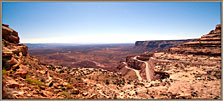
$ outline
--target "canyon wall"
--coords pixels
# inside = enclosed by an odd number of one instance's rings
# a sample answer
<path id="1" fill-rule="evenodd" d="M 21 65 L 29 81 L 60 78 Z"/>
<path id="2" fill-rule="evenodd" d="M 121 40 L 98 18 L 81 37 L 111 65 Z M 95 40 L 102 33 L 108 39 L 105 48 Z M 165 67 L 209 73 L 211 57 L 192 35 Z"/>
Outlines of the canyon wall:
<path id="1" fill-rule="evenodd" d="M 162 40 L 146 41 L 136 41 L 135 44 L 135 48 L 137 48 L 145 50 L 152 52 L 153 51 L 160 51 L 174 47 L 176 47 L 185 43 L 188 42 L 196 40 L 197 39 L 186 39 L 184 40 Z"/>

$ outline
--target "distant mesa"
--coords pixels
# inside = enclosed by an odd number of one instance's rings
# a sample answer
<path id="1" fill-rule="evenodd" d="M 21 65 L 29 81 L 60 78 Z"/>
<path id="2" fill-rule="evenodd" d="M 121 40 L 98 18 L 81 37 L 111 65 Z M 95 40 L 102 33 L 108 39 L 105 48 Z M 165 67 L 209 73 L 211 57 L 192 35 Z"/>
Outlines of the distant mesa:
<path id="1" fill-rule="evenodd" d="M 197 39 L 187 39 L 183 40 L 162 40 L 146 41 L 136 41 L 135 43 L 135 47 L 138 48 L 143 49 L 149 51 L 160 51 L 174 47 L 176 47 L 185 43 L 188 42 L 196 40 Z"/>

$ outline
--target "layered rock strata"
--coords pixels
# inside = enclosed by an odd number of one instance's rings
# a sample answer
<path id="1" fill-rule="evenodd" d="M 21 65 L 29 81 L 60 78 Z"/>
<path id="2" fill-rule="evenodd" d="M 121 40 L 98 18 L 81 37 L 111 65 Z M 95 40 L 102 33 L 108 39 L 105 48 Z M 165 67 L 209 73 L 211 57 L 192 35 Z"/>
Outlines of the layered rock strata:
<path id="1" fill-rule="evenodd" d="M 176 47 L 185 43 L 188 42 L 196 40 L 197 39 L 188 39 L 184 40 L 162 40 L 146 41 L 136 41 L 135 44 L 135 48 L 140 48 L 138 49 L 146 50 L 151 52 L 154 51 L 154 52 L 156 51 L 160 51 L 174 47 Z"/>
<path id="2" fill-rule="evenodd" d="M 18 32 L 14 31 L 13 29 L 9 28 L 9 25 L 7 25 L 3 24 L 2 29 L 2 59 L 3 67 L 6 67 L 7 70 L 11 69 L 15 69 L 16 68 L 23 62 L 24 56 L 26 56 L 27 55 L 28 47 L 24 45 L 20 44 L 19 43 L 19 39 Z"/>
<path id="3" fill-rule="evenodd" d="M 203 55 L 207 55 L 214 56 L 212 55 L 219 56 L 221 55 L 221 25 L 216 25 L 216 26 L 215 30 L 211 30 L 208 34 L 202 36 L 201 38 L 191 42 L 188 42 L 182 45 L 183 46 L 176 47 L 169 49 L 169 52 L 175 53 L 179 53 L 184 54 L 182 53 L 188 54 Z"/>

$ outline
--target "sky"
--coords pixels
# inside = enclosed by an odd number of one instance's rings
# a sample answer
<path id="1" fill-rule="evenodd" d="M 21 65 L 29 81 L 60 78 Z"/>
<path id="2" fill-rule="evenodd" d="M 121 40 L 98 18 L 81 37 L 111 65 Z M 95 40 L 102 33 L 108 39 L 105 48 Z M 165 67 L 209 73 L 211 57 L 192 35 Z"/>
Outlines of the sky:
<path id="1" fill-rule="evenodd" d="M 135 41 L 154 40 L 169 40 L 182 39 L 199 38 L 203 35 L 208 33 L 210 30 L 214 29 L 217 24 L 220 24 L 221 18 L 221 6 L 220 2 L 2 2 L 2 23 L 10 25 L 8 26 L 19 33 L 20 41 L 22 43 L 71 43 L 82 44 L 115 43 L 134 43 Z"/>

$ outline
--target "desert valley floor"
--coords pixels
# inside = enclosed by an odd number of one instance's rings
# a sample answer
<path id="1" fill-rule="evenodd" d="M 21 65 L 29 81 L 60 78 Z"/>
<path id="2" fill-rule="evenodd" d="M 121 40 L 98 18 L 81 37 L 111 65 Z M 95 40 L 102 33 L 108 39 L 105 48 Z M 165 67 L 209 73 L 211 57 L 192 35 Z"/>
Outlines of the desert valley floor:
<path id="1" fill-rule="evenodd" d="M 20 43 L 19 33 L 10 28 L 9 25 L 3 24 L 2 29 L 2 81 L 3 87 L 2 91 L 3 99 L 221 99 L 221 25 L 216 25 L 215 29 L 197 39 L 150 41 L 138 41 L 134 44 L 103 45 L 89 46 L 84 46 L 36 47 L 32 45 L 25 45 Z"/>

